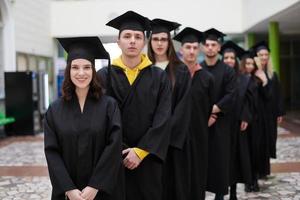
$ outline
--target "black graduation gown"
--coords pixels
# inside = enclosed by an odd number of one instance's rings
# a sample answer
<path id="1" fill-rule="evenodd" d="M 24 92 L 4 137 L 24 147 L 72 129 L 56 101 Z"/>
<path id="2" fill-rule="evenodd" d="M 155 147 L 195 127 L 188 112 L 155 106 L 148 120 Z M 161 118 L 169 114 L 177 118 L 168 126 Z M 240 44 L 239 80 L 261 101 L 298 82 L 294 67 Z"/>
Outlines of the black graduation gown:
<path id="1" fill-rule="evenodd" d="M 208 156 L 208 137 L 209 133 L 208 124 L 209 117 L 214 103 L 214 79 L 212 75 L 204 69 L 200 69 L 194 73 L 192 80 L 192 84 L 190 93 L 191 97 L 191 110 L 190 133 L 191 168 L 191 191 L 189 199 L 198 200 L 205 199 L 205 194 L 207 178 Z"/>
<path id="2" fill-rule="evenodd" d="M 237 91 L 233 110 L 232 127 L 231 131 L 232 131 L 231 147 L 230 160 L 230 166 L 231 184 L 242 183 L 246 183 L 250 184 L 252 180 L 251 169 L 250 156 L 248 143 L 248 136 L 249 132 L 247 130 L 243 131 L 240 130 L 240 126 L 242 121 L 244 121 L 250 124 L 252 118 L 251 107 L 251 102 L 253 90 L 252 92 L 249 87 L 250 76 L 242 74 L 237 74 Z"/>
<path id="3" fill-rule="evenodd" d="M 214 66 L 208 66 L 205 61 L 201 65 L 213 75 L 215 81 L 214 88 L 214 95 L 213 95 L 216 99 L 215 104 L 221 109 L 221 113 L 218 114 L 218 118 L 215 124 L 212 125 L 209 129 L 209 146 L 208 167 L 207 190 L 214 193 L 222 194 L 224 195 L 228 193 L 229 179 L 229 167 L 230 139 L 231 117 L 230 115 L 233 105 L 235 94 L 235 78 L 236 78 L 234 70 L 221 61 L 219 59 Z"/>
<path id="4" fill-rule="evenodd" d="M 256 77 L 252 76 L 249 82 L 249 87 L 252 92 L 251 108 L 251 112 L 253 115 L 252 120 L 248 128 L 248 132 L 250 153 L 252 174 L 253 178 L 263 177 L 270 174 L 270 143 L 269 136 L 270 130 L 268 112 L 268 104 L 270 104 L 271 98 L 271 85 L 268 81 L 267 85 L 263 86 L 260 80 Z"/>
<path id="5" fill-rule="evenodd" d="M 117 101 L 121 110 L 123 130 L 123 142 L 124 148 L 133 147 L 137 147 L 150 153 L 141 163 L 138 168 L 131 170 L 125 169 L 126 200 L 136 199 L 147 200 L 160 199 L 162 196 L 162 164 L 167 152 L 169 140 L 169 118 L 171 114 L 171 85 L 166 73 L 157 67 L 149 66 L 141 70 L 133 84 L 130 85 L 125 73 L 120 67 L 112 65 L 110 68 L 103 68 L 97 72 L 103 84 L 107 89 L 107 94 L 113 96 Z"/>
<path id="6" fill-rule="evenodd" d="M 110 97 L 102 96 L 100 100 L 96 100 L 88 96 L 85 103 L 83 112 L 81 113 L 80 106 L 75 94 L 71 101 L 66 101 L 61 98 L 52 103 L 49 107 L 44 119 L 45 151 L 49 173 L 53 189 L 52 192 L 52 200 L 64 200 L 66 191 L 74 189 L 83 190 L 86 186 L 90 186 L 99 190 L 95 200 L 110 199 L 120 200 L 124 199 L 123 171 L 121 151 L 122 149 L 122 140 L 121 121 L 119 109 L 117 103 Z"/>
<path id="7" fill-rule="evenodd" d="M 165 200 L 184 200 L 188 199 L 189 189 L 189 183 L 191 174 L 190 171 L 190 167 L 188 135 L 188 131 L 190 119 L 190 99 L 189 95 L 190 81 L 190 74 L 187 67 L 183 64 L 179 64 L 173 68 L 175 81 L 172 92 L 172 115 L 170 119 L 170 125 L 171 131 L 169 148 L 164 166 L 163 181 L 164 185 L 163 198 Z M 166 71 L 169 76 L 171 81 L 170 68 L 168 65 L 165 71 Z"/>
<path id="8" fill-rule="evenodd" d="M 277 117 L 285 115 L 284 103 L 279 81 L 277 74 L 274 71 L 272 79 L 268 78 L 269 81 L 271 85 L 271 95 L 270 104 L 268 104 L 268 121 L 270 128 L 270 135 L 269 133 L 270 141 L 270 154 L 271 158 L 276 158 L 276 152 L 277 132 Z"/>

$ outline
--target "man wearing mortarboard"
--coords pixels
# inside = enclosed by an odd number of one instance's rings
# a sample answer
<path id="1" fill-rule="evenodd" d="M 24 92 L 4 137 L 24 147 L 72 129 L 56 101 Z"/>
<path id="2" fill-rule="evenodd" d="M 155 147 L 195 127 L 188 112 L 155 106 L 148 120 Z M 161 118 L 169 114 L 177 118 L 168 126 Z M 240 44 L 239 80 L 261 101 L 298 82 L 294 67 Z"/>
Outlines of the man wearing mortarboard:
<path id="1" fill-rule="evenodd" d="M 188 67 L 192 81 L 190 91 L 190 95 L 191 117 L 189 125 L 190 149 L 190 163 L 191 167 L 190 186 L 190 199 L 205 200 L 205 194 L 207 178 L 208 154 L 208 122 L 214 100 L 213 93 L 214 81 L 213 76 L 198 63 L 198 56 L 200 52 L 200 43 L 203 39 L 203 34 L 202 32 L 190 27 L 186 27 L 173 38 L 181 43 L 180 51 L 183 57 L 183 61 Z"/>
<path id="2" fill-rule="evenodd" d="M 161 69 L 154 66 L 147 56 L 141 53 L 146 41 L 145 35 L 150 29 L 150 23 L 149 19 L 133 11 L 129 11 L 108 22 L 106 25 L 120 30 L 117 42 L 122 52 L 121 56 L 113 61 L 111 66 L 101 69 L 98 73 L 107 89 L 107 93 L 113 97 L 118 101 L 122 113 L 123 133 L 123 163 L 126 168 L 125 173 L 126 195 L 126 199 L 131 200 L 135 199 L 144 200 L 157 200 L 161 199 L 162 193 L 162 164 L 165 158 L 168 146 L 169 138 L 169 128 L 168 123 L 171 112 L 171 84 L 165 72 Z"/>
<path id="3" fill-rule="evenodd" d="M 209 145 L 208 168 L 208 173 L 207 190 L 216 194 L 215 200 L 222 200 L 228 192 L 229 180 L 229 168 L 230 150 L 231 118 L 230 114 L 232 110 L 234 100 L 236 91 L 236 78 L 234 70 L 219 59 L 219 53 L 222 41 L 225 34 L 213 28 L 204 32 L 203 48 L 205 55 L 205 59 L 201 65 L 213 75 L 215 80 L 214 89 L 215 102 L 212 109 L 210 119 L 213 123 L 209 129 Z"/>

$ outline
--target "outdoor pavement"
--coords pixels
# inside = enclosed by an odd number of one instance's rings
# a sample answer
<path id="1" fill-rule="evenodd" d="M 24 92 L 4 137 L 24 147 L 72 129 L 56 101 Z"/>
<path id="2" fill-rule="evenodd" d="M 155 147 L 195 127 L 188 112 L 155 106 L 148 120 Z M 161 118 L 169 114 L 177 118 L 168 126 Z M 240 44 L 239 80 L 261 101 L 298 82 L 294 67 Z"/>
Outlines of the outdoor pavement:
<path id="1" fill-rule="evenodd" d="M 48 176 L 48 172 L 43 149 L 43 134 L 39 134 L 34 136 L 29 136 L 9 137 L 0 140 L 0 200 L 50 200 L 51 186 Z M 271 161 L 272 165 L 272 175 L 266 180 L 260 181 L 261 191 L 256 193 L 245 193 L 243 184 L 238 184 L 238 199 L 251 199 L 256 200 L 260 199 L 283 200 L 300 200 L 300 122 L 297 113 L 287 117 L 285 122 L 278 128 L 279 136 L 278 134 L 277 150 L 278 158 Z M 213 194 L 207 193 L 207 200 L 214 199 Z M 228 199 L 228 194 L 225 198 Z"/>

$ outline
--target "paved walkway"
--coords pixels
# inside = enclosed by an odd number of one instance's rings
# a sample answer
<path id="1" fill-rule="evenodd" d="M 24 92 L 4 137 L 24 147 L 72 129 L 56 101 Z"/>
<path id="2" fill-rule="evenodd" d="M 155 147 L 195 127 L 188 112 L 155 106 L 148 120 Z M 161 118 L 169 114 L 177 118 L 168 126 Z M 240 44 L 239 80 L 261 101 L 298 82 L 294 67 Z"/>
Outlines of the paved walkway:
<path id="1" fill-rule="evenodd" d="M 51 189 L 43 148 L 43 134 L 35 136 L 11 137 L 0 140 L 0 200 L 50 200 Z M 285 122 L 279 129 L 279 133 L 277 146 L 278 150 L 278 159 L 272 161 L 272 175 L 267 181 L 260 181 L 261 191 L 257 193 L 245 193 L 242 185 L 238 185 L 238 195 L 239 199 L 261 199 L 284 200 L 300 200 L 300 124 L 292 122 L 291 123 Z M 207 200 L 213 199 L 212 193 L 207 193 Z M 224 198 L 228 199 L 228 195 Z"/>

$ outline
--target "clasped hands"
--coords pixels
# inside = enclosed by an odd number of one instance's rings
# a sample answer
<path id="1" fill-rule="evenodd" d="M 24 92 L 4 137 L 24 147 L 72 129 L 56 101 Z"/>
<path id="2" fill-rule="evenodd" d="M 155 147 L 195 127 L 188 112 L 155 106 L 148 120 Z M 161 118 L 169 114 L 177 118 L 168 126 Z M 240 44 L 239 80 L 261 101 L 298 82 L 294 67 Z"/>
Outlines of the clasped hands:
<path id="1" fill-rule="evenodd" d="M 98 192 L 98 190 L 92 187 L 88 186 L 86 187 L 81 191 L 77 189 L 74 189 L 66 192 L 66 196 L 67 196 L 69 200 L 94 200 L 94 199 L 96 196 Z"/>

